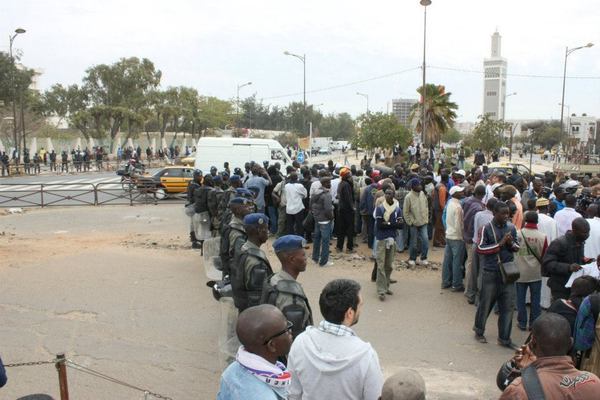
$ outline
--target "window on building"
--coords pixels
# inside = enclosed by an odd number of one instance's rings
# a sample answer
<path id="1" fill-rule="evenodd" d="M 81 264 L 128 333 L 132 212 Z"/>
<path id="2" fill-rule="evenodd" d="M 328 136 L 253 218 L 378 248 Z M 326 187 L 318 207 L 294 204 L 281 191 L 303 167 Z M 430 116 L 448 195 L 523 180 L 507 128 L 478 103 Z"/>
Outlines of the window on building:
<path id="1" fill-rule="evenodd" d="M 487 91 L 486 94 L 488 96 L 496 96 L 497 94 L 497 92 L 495 91 Z"/>

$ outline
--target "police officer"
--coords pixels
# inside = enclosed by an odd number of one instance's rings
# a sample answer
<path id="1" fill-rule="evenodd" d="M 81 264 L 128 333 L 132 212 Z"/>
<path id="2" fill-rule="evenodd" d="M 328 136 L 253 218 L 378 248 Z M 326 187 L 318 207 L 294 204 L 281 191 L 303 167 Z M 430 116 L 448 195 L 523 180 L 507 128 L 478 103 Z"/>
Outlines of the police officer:
<path id="1" fill-rule="evenodd" d="M 224 192 L 222 188 L 222 179 L 221 175 L 217 175 L 213 177 L 214 186 L 214 190 L 209 193 L 208 202 L 208 206 L 210 217 L 211 225 L 211 229 L 213 237 L 217 236 L 219 232 L 219 226 L 220 222 L 218 218 L 218 207 Z"/>
<path id="2" fill-rule="evenodd" d="M 241 181 L 239 176 L 233 174 L 228 180 L 230 186 L 225 190 L 219 202 L 217 209 L 217 219 L 219 223 L 219 229 L 222 237 L 223 236 L 222 231 L 228 226 L 231 219 L 231 211 L 229 206 L 231 199 L 237 196 L 236 189 L 241 187 Z"/>
<path id="3" fill-rule="evenodd" d="M 267 277 L 273 274 L 269 261 L 264 251 L 259 247 L 266 242 L 268 238 L 268 217 L 260 213 L 252 213 L 245 216 L 243 221 L 245 230 L 247 235 L 247 240 L 241 247 L 239 251 L 234 256 L 234 261 L 231 265 L 231 280 L 234 303 L 240 312 L 249 307 L 260 304 L 263 286 Z"/>
<path id="4" fill-rule="evenodd" d="M 307 298 L 300 283 L 297 280 L 299 274 L 306 270 L 307 262 L 304 247 L 306 243 L 303 237 L 295 235 L 286 235 L 277 239 L 273 244 L 274 251 L 282 265 L 282 269 L 278 272 L 268 278 L 264 286 L 263 291 L 262 302 L 272 304 L 281 310 L 288 320 L 293 323 L 292 332 L 294 338 L 305 330 L 307 326 L 313 325 L 312 312 Z"/>
<path id="5" fill-rule="evenodd" d="M 193 217 L 195 213 L 195 209 L 194 205 L 195 201 L 194 196 L 194 190 L 201 188 L 202 176 L 202 171 L 196 169 L 193 173 L 193 178 L 188 184 L 186 194 L 187 192 L 187 201 L 185 207 L 186 215 L 190 217 L 190 240 L 192 244 L 192 248 L 197 249 L 202 247 L 198 241 L 196 237 L 196 231 L 197 227 L 194 222 L 195 220 Z"/>
<path id="6" fill-rule="evenodd" d="M 231 212 L 230 222 L 225 226 L 221 233 L 220 254 L 223 276 L 224 281 L 230 274 L 230 264 L 237 251 L 238 254 L 242 245 L 247 241 L 247 237 L 243 221 L 245 216 L 253 212 L 253 204 L 251 199 L 241 196 L 236 196 L 231 199 L 229 203 L 229 208 Z"/>

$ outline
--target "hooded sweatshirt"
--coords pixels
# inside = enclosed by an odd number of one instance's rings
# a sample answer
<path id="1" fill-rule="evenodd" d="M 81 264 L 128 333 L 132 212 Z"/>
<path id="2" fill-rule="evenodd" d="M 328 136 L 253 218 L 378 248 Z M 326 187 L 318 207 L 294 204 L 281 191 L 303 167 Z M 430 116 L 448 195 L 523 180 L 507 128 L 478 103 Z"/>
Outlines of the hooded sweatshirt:
<path id="1" fill-rule="evenodd" d="M 377 354 L 370 344 L 360 339 L 349 328 L 343 329 L 352 333 L 342 336 L 324 331 L 319 327 L 310 326 L 294 340 L 288 359 L 288 369 L 292 374 L 292 382 L 289 395 L 289 400 L 337 399 L 352 400 L 378 400 L 381 394 L 383 383 L 383 378 Z"/>

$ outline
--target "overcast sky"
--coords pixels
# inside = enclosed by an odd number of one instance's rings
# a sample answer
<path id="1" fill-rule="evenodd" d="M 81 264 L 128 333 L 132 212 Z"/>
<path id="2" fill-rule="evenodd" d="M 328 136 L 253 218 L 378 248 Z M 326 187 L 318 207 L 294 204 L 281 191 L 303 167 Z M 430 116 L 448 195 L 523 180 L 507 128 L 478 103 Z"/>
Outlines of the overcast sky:
<path id="1" fill-rule="evenodd" d="M 241 98 L 254 94 L 268 104 L 282 104 L 302 100 L 302 63 L 295 58 L 283 55 L 283 50 L 306 55 L 307 83 L 307 103 L 319 105 L 322 112 L 347 112 L 356 115 L 366 110 L 365 98 L 356 95 L 357 91 L 369 94 L 371 111 L 385 111 L 393 98 L 416 97 L 415 89 L 420 85 L 423 37 L 423 9 L 418 0 L 320 0 L 287 1 L 283 0 L 171 0 L 167 1 L 147 0 L 1 0 L 0 5 L 0 26 L 3 32 L 0 50 L 8 51 L 8 35 L 20 26 L 28 31 L 15 40 L 14 48 L 22 51 L 25 65 L 44 70 L 39 86 L 45 89 L 56 83 L 79 83 L 86 69 L 93 65 L 116 62 L 120 57 L 148 57 L 163 74 L 162 87 L 185 85 L 198 89 L 200 93 L 225 98 L 235 98 L 237 84 L 252 81 L 252 85 L 241 90 Z M 600 8 L 597 0 L 433 0 L 427 14 L 427 79 L 429 83 L 444 84 L 458 106 L 459 121 L 473 121 L 482 112 L 483 78 L 481 73 L 438 69 L 434 67 L 481 71 L 483 60 L 490 52 L 490 37 L 497 28 L 502 36 L 502 55 L 508 58 L 508 74 L 527 74 L 559 77 L 543 78 L 508 76 L 507 91 L 519 93 L 507 100 L 506 118 L 559 118 L 564 52 L 566 46 L 574 47 L 593 42 L 596 46 L 569 55 L 568 77 L 592 77 L 596 79 L 567 79 L 566 103 L 573 113 L 600 116 Z M 370 81 L 316 92 L 312 91 L 366 80 Z"/>

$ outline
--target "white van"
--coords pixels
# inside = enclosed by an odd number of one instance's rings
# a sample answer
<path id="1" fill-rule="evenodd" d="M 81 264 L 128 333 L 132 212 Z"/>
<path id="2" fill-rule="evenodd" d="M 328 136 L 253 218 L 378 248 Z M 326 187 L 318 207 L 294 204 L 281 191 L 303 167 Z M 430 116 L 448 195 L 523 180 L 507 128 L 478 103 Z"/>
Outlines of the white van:
<path id="1" fill-rule="evenodd" d="M 246 162 L 254 161 L 262 165 L 264 161 L 269 161 L 269 165 L 273 165 L 278 161 L 281 165 L 281 170 L 284 174 L 287 165 L 291 165 L 292 162 L 279 142 L 268 139 L 238 138 L 201 137 L 197 143 L 194 167 L 201 170 L 204 174 L 209 173 L 211 167 L 214 166 L 221 172 L 225 162 L 229 162 L 229 168 L 233 172 L 234 168 L 239 167 L 243 170 Z"/>

